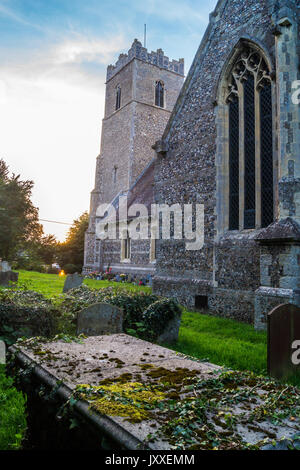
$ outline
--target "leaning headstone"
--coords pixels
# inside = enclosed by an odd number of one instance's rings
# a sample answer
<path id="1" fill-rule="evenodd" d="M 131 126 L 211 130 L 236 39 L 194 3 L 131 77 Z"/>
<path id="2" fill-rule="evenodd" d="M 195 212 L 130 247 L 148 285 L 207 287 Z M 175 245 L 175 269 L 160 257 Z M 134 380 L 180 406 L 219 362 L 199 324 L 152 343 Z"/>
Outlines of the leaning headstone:
<path id="1" fill-rule="evenodd" d="M 74 288 L 77 288 L 81 286 L 83 281 L 83 277 L 80 274 L 76 273 L 75 274 L 71 274 L 67 275 L 67 277 L 65 281 L 63 289 L 63 293 L 65 293 Z"/>
<path id="2" fill-rule="evenodd" d="M 77 335 L 82 333 L 88 336 L 94 336 L 123 333 L 123 313 L 121 309 L 113 305 L 105 303 L 97 303 L 84 309 L 78 313 L 77 324 Z"/>
<path id="3" fill-rule="evenodd" d="M 282 304 L 273 309 L 268 315 L 268 371 L 269 375 L 279 379 L 286 378 L 293 375 L 300 375 L 300 308 L 291 304 Z"/>

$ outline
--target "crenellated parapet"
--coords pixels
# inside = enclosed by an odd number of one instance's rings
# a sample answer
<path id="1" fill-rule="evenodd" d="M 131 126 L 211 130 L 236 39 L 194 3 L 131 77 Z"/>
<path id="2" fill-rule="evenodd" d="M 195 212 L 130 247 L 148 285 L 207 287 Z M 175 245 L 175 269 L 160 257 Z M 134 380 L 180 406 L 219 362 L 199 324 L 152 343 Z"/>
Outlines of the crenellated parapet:
<path id="1" fill-rule="evenodd" d="M 159 48 L 155 53 L 153 50 L 150 54 L 147 49 L 142 46 L 141 42 L 135 39 L 132 45 L 127 54 L 120 54 L 119 58 L 115 65 L 109 65 L 107 68 L 107 80 L 111 79 L 120 70 L 134 58 L 136 58 L 145 62 L 173 72 L 179 75 L 184 76 L 184 59 L 174 60 L 170 60 L 169 57 L 165 56 L 163 50 Z"/>

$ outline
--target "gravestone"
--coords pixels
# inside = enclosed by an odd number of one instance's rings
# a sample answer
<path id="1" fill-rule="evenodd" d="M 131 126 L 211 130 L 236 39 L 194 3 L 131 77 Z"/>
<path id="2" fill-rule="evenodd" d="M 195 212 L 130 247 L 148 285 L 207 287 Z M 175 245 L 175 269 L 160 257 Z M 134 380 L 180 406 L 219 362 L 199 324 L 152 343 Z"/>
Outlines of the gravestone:
<path id="1" fill-rule="evenodd" d="M 97 303 L 84 309 L 78 313 L 77 322 L 77 334 L 83 333 L 87 336 L 94 336 L 123 333 L 123 313 L 121 309 L 113 305 L 105 303 Z"/>
<path id="2" fill-rule="evenodd" d="M 0 272 L 0 286 L 9 287 L 9 283 L 12 282 L 16 283 L 18 280 L 19 273 L 14 272 L 10 271 L 6 271 L 4 272 Z"/>
<path id="3" fill-rule="evenodd" d="M 288 377 L 288 376 L 300 374 L 300 308 L 292 304 L 282 304 L 273 309 L 268 315 L 268 374 L 279 379 Z"/>
<path id="4" fill-rule="evenodd" d="M 159 343 L 173 343 L 177 341 L 178 339 L 179 332 L 181 321 L 181 314 L 177 315 L 166 324 L 165 327 L 164 331 L 157 337 L 156 341 Z"/>
<path id="5" fill-rule="evenodd" d="M 0 271 L 3 272 L 9 272 L 11 271 L 11 267 L 7 261 L 3 261 L 2 260 L 1 265 Z"/>
<path id="6" fill-rule="evenodd" d="M 83 281 L 83 277 L 80 274 L 76 273 L 75 274 L 71 274 L 67 275 L 67 277 L 65 281 L 63 289 L 63 293 L 65 293 L 74 288 L 77 288 L 81 286 Z"/>
<path id="7" fill-rule="evenodd" d="M 6 362 L 6 346 L 4 341 L 0 340 L 0 364 L 5 364 Z"/>

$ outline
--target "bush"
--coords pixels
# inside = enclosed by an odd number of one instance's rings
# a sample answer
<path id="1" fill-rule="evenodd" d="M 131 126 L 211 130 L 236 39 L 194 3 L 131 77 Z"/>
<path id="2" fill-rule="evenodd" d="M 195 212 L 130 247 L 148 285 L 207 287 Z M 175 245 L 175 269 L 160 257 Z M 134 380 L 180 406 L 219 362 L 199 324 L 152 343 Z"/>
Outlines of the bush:
<path id="1" fill-rule="evenodd" d="M 19 290 L 15 291 L 8 289 L 0 290 L 0 338 L 9 344 L 13 343 L 20 337 L 24 336 L 28 337 L 33 336 L 38 336 L 51 337 L 57 333 L 59 313 L 50 300 L 46 299 L 42 294 L 28 290 L 28 291 Z"/>
<path id="2" fill-rule="evenodd" d="M 51 266 L 47 268 L 47 274 L 59 274 L 60 270 L 57 268 Z"/>
<path id="3" fill-rule="evenodd" d="M 64 265 L 62 269 L 63 269 L 66 274 L 73 274 L 77 272 L 81 272 L 81 267 L 78 266 L 73 264 L 67 264 L 65 265 Z"/>
<path id="4" fill-rule="evenodd" d="M 22 393 L 17 391 L 13 386 L 13 382 L 11 378 L 7 378 L 4 373 L 4 366 L 0 365 L 0 450 L 8 450 L 19 449 L 26 430 L 26 425 L 25 408 L 26 400 Z"/>
<path id="5" fill-rule="evenodd" d="M 60 307 L 63 312 L 67 312 L 73 314 L 75 318 L 80 310 L 93 304 L 101 302 L 110 303 L 117 306 L 123 310 L 124 316 L 124 327 L 130 327 L 133 323 L 141 320 L 143 312 L 148 306 L 157 301 L 159 297 L 153 294 L 130 292 L 118 292 L 115 287 L 110 287 L 102 289 L 92 289 L 82 285 L 81 287 L 70 290 L 67 294 L 63 295 L 63 300 Z"/>
<path id="6" fill-rule="evenodd" d="M 174 300 L 170 299 L 160 299 L 149 306 L 144 312 L 142 316 L 142 323 L 144 324 L 147 334 L 147 338 L 154 339 L 160 336 L 163 332 L 168 322 L 175 318 L 177 316 L 181 316 L 182 311 L 180 307 Z"/>
<path id="7" fill-rule="evenodd" d="M 78 312 L 92 304 L 103 302 L 112 304 L 122 309 L 124 316 L 123 324 L 124 330 L 128 333 L 143 339 L 153 340 L 161 334 L 165 327 L 166 323 L 176 316 L 181 314 L 181 310 L 179 306 L 175 301 L 163 298 L 153 294 L 130 292 L 121 292 L 112 287 L 101 289 L 91 289 L 86 286 L 82 286 L 71 290 L 63 296 L 63 300 L 59 306 L 64 315 L 69 316 L 69 321 L 75 325 Z"/>

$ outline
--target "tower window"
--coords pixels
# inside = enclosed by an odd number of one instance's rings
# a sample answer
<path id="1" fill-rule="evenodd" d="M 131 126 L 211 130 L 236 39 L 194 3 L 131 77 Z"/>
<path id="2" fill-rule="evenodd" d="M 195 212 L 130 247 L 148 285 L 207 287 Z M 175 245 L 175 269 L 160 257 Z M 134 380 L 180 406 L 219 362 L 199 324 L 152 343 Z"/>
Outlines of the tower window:
<path id="1" fill-rule="evenodd" d="M 118 167 L 114 166 L 113 171 L 113 183 L 115 184 L 117 180 L 117 168 Z"/>
<path id="2" fill-rule="evenodd" d="M 121 88 L 119 85 L 116 90 L 116 110 L 120 109 L 121 105 Z"/>
<path id="3" fill-rule="evenodd" d="M 160 107 L 163 108 L 164 106 L 164 86 L 162 82 L 161 81 L 157 81 L 155 87 L 155 105 Z"/>
<path id="4" fill-rule="evenodd" d="M 229 230 L 250 229 L 258 227 L 265 227 L 272 223 L 274 219 L 273 203 L 274 199 L 273 168 L 273 133 L 272 110 L 272 87 L 269 69 L 265 60 L 260 52 L 252 46 L 246 46 L 239 56 L 233 67 L 228 84 L 229 92 L 227 99 L 228 107 L 229 149 Z"/>

